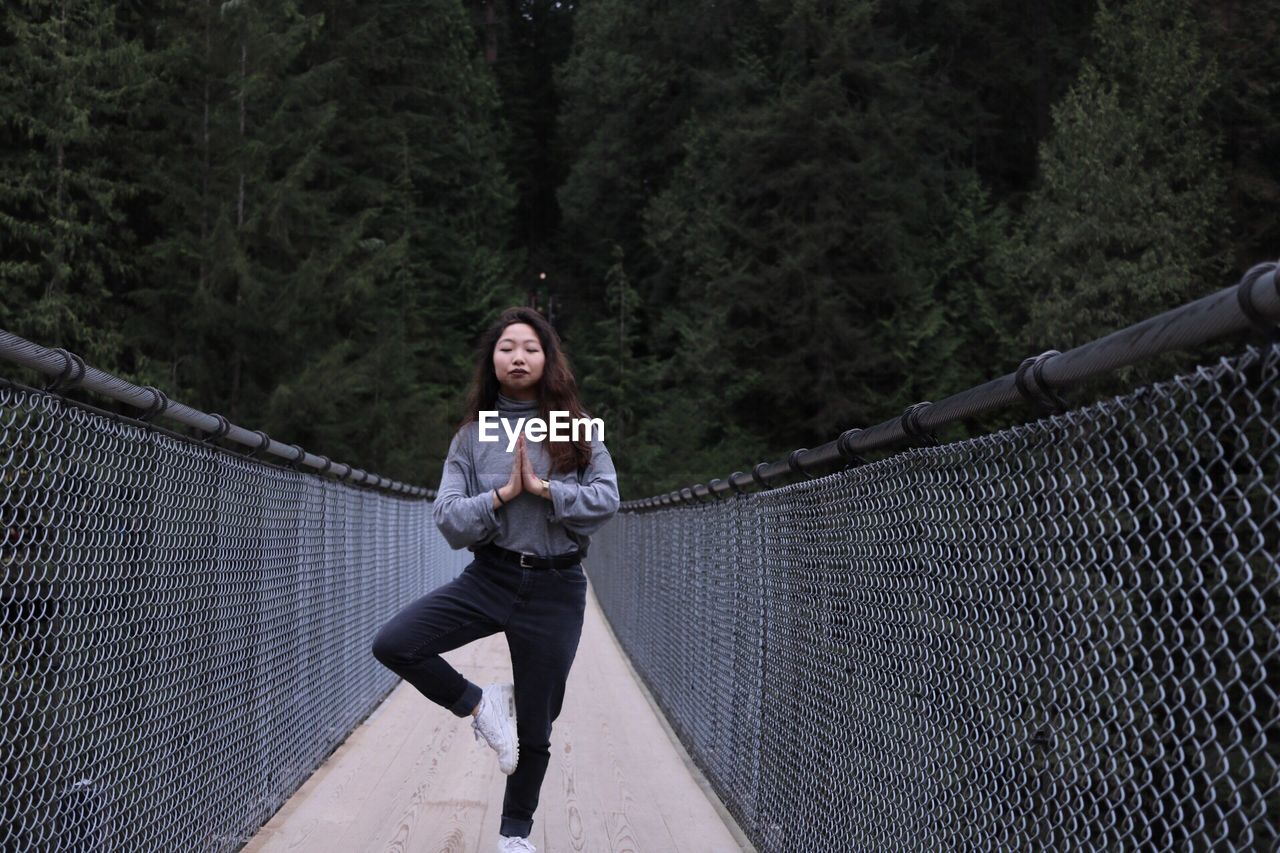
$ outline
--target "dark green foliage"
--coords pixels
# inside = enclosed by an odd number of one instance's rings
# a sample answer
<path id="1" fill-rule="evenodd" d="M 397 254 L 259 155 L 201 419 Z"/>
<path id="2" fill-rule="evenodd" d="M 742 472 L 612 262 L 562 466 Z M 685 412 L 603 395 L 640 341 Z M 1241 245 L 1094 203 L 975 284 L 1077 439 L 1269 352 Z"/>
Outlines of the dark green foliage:
<path id="1" fill-rule="evenodd" d="M 649 429 L 673 479 L 705 479 L 758 457 L 828 440 L 840 431 L 949 388 L 962 376 L 952 355 L 965 341 L 950 324 L 955 311 L 969 311 L 965 294 L 997 235 L 973 210 L 985 200 L 957 153 L 965 144 L 938 121 L 945 98 L 926 52 L 909 47 L 872 2 L 777 4 L 736 10 L 733 51 L 688 74 L 695 87 L 685 98 L 698 107 L 667 129 L 667 148 L 679 143 L 683 157 L 671 174 L 636 167 L 662 186 L 648 197 L 620 188 L 610 196 L 615 204 L 643 204 L 641 260 L 630 265 L 648 298 L 648 350 L 662 359 L 652 397 L 664 399 L 663 425 Z M 623 76 L 620 84 L 603 70 L 589 77 L 600 93 L 611 82 L 625 91 L 636 79 Z M 600 178 L 591 197 L 609 195 L 610 183 Z M 578 44 L 579 60 L 587 65 L 591 44 Z M 592 144 L 623 136 L 596 131 Z M 639 114 L 624 93 L 621 112 Z M 658 115 L 648 133 L 664 127 Z M 618 161 L 596 159 L 606 169 Z"/>
<path id="2" fill-rule="evenodd" d="M 1210 3 L 1205 0 L 941 0 L 693 0 L 678 5 L 650 0 L 438 0 L 351 5 L 329 0 L 57 4 L 35 0 L 0 10 L 0 325 L 255 428 L 386 475 L 432 484 L 471 371 L 473 338 L 497 309 L 534 295 L 560 328 L 591 412 L 602 416 L 628 498 L 725 475 L 1006 373 L 1043 348 L 1065 349 L 1227 284 L 1248 265 L 1280 254 L 1275 216 L 1280 142 L 1275 36 L 1280 1 Z"/>
<path id="3" fill-rule="evenodd" d="M 404 4 L 270 3 L 176 4 L 156 22 L 155 71 L 168 84 L 144 112 L 153 132 L 138 139 L 153 161 L 142 217 L 154 234 L 142 253 L 146 282 L 129 293 L 128 337 L 142 343 L 135 367 L 142 378 L 199 407 L 263 428 L 274 437 L 395 477 L 421 482 L 434 480 L 454 420 L 474 329 L 517 295 L 509 285 L 515 261 L 507 246 L 513 193 L 498 163 L 504 135 L 495 88 L 473 47 L 464 12 L 452 1 L 410 7 Z"/>
<path id="4" fill-rule="evenodd" d="M 621 248 L 615 246 L 615 262 L 606 273 L 605 308 L 582 337 L 592 344 L 573 356 L 573 366 L 581 381 L 581 389 L 590 415 L 603 419 L 606 426 L 606 441 L 621 477 L 624 471 L 638 489 L 654 489 L 661 480 L 651 475 L 671 463 L 662 444 L 654 440 L 652 433 L 654 422 L 651 405 L 659 402 L 652 394 L 657 376 L 657 366 L 652 356 L 641 352 L 638 316 L 639 296 L 626 275 Z M 661 418 L 667 422 L 689 423 L 669 418 Z"/>
<path id="5" fill-rule="evenodd" d="M 479 46 L 487 54 L 492 42 L 493 58 L 491 66 L 501 97 L 503 118 L 509 130 L 503 160 L 517 192 L 513 234 L 514 242 L 528 252 L 523 281 L 534 282 L 538 272 L 551 270 L 552 280 L 557 280 L 554 240 L 560 218 L 555 192 L 564 179 L 566 164 L 553 143 L 561 99 L 554 81 L 554 68 L 567 58 L 572 43 L 575 3 L 562 0 L 468 0 Z"/>
<path id="6" fill-rule="evenodd" d="M 1072 83 L 1085 49 L 1097 0 L 899 0 L 882 8 L 907 42 L 929 53 L 929 63 L 948 95 L 938 106 L 941 128 L 964 138 L 963 156 L 999 198 L 1023 193 L 1036 176 L 1036 147 L 1051 128 L 1051 107 Z"/>
<path id="7" fill-rule="evenodd" d="M 698 104 L 714 99 L 710 71 L 728 63 L 736 47 L 732 40 L 738 10 L 752 4 L 703 0 L 680 5 L 650 0 L 598 0 L 584 5 L 576 12 L 574 48 L 558 77 L 562 98 L 559 143 L 568 161 L 568 175 L 559 193 L 563 224 L 560 240 L 572 245 L 573 267 L 569 273 L 580 287 L 589 311 L 603 295 L 605 273 L 614 263 L 613 246 L 621 246 L 629 275 L 638 280 L 651 274 L 654 258 L 645 248 L 641 214 L 646 204 L 661 190 L 683 157 L 683 141 L 678 130 Z"/>
<path id="8" fill-rule="evenodd" d="M 427 8 L 391 2 L 383 6 L 332 4 L 326 11 L 326 39 L 316 47 L 316 61 L 340 68 L 328 97 L 340 105 L 329 157 L 324 162 L 324 183 L 340 191 L 329 211 L 336 223 L 360 223 L 352 245 L 363 259 L 324 287 L 332 295 L 317 302 L 334 314 L 320 317 L 313 334 L 329 348 L 322 360 L 338 367 L 311 369 L 291 396 L 274 393 L 270 410 L 277 422 L 318 428 L 314 443 L 382 466 L 378 471 L 420 482 L 437 478 L 438 464 L 456 421 L 463 376 L 470 374 L 470 343 L 479 324 L 517 297 L 510 283 L 515 264 L 506 246 L 513 195 L 498 162 L 504 138 L 496 90 L 474 49 L 463 11 L 453 2 L 434 2 Z M 332 374 L 347 376 L 353 392 L 329 399 L 327 411 L 299 418 L 296 412 Z"/>
<path id="9" fill-rule="evenodd" d="M 120 314 L 112 309 L 111 298 L 136 282 L 134 255 L 135 235 L 123 214 L 125 202 L 138 191 L 138 178 L 113 161 L 117 139 L 125 132 L 129 112 L 143 97 L 142 50 L 118 27 L 111 3 L 23 2 L 0 7 L 0 219 L 0 325 L 16 333 L 77 351 L 95 363 L 113 364 L 121 350 Z"/>
<path id="10" fill-rule="evenodd" d="M 1217 91 L 1216 63 L 1202 51 L 1199 29 L 1188 0 L 1133 0 L 1115 9 L 1101 7 L 1095 23 L 1096 51 L 1085 63 L 1077 82 L 1054 110 L 1055 129 L 1041 150 L 1042 182 L 1027 207 L 1009 264 L 1019 292 L 1032 296 L 1027 333 L 1029 343 L 1067 349 L 1220 288 L 1226 271 L 1220 252 L 1227 232 L 1218 140 L 1205 121 L 1206 107 Z"/>
<path id="11" fill-rule="evenodd" d="M 1273 214 L 1280 199 L 1280 77 L 1280 54 L 1275 47 L 1280 31 L 1280 0 L 1203 0 L 1196 6 L 1206 21 L 1205 45 L 1217 60 L 1220 83 L 1217 95 L 1205 109 L 1222 136 L 1228 165 L 1227 178 L 1232 228 L 1229 252 L 1235 269 L 1242 270 L 1258 262 L 1280 258 L 1280 220 Z"/>

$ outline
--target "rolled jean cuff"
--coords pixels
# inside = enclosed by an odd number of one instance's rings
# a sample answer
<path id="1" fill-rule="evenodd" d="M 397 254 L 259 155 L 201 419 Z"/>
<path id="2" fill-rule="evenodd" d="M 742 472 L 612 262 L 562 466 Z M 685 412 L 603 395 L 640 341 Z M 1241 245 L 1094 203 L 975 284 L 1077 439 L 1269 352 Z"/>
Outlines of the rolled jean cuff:
<path id="1" fill-rule="evenodd" d="M 483 694 L 482 688 L 467 680 L 463 691 L 459 698 L 449 708 L 457 717 L 467 717 L 479 703 Z"/>
<path id="2" fill-rule="evenodd" d="M 530 835 L 533 823 L 532 819 L 521 820 L 504 816 L 501 818 L 500 831 L 500 835 L 511 837 L 517 836 L 526 838 Z"/>

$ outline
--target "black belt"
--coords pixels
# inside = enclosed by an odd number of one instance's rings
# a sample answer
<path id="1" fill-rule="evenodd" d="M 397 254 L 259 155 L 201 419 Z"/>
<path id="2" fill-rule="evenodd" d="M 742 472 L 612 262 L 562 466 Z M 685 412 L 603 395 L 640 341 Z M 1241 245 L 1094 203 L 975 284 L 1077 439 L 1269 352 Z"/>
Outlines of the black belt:
<path id="1" fill-rule="evenodd" d="M 506 549 L 490 543 L 476 549 L 475 553 L 479 556 L 483 556 L 498 562 L 526 568 L 551 569 L 568 567 L 579 563 L 581 559 L 579 552 L 572 552 L 568 554 L 543 557 Z"/>

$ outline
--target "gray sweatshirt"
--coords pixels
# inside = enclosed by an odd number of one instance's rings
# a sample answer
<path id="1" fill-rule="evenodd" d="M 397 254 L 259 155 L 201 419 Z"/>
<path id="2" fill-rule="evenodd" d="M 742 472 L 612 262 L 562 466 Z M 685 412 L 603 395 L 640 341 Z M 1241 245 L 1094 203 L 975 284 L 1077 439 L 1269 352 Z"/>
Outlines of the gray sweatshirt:
<path id="1" fill-rule="evenodd" d="M 586 556 L 590 535 L 601 528 L 617 511 L 620 503 L 615 466 L 602 441 L 592 437 L 592 461 L 580 472 L 548 474 L 551 465 L 546 441 L 525 441 L 534 472 L 550 481 L 550 500 L 524 491 L 495 511 L 492 491 L 508 483 L 516 450 L 506 451 L 508 440 L 505 428 L 498 428 L 499 442 L 479 442 L 479 422 L 471 422 L 458 432 L 451 441 L 433 511 L 434 521 L 453 550 L 491 544 L 512 550 L 540 556 L 559 555 L 577 551 Z M 514 431 L 519 418 L 541 417 L 536 401 L 516 401 L 499 394 L 496 407 L 502 420 Z"/>

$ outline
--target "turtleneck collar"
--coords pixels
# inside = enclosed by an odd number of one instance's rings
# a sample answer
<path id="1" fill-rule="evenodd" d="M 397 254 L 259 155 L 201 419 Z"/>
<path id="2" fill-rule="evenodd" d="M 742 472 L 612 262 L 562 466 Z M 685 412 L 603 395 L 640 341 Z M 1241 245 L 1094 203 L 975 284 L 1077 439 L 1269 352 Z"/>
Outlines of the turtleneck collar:
<path id="1" fill-rule="evenodd" d="M 527 401 L 512 399 L 499 392 L 497 398 L 497 407 L 500 412 L 507 412 L 523 414 L 531 413 L 535 413 L 539 411 L 539 403 L 536 399 Z"/>

